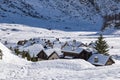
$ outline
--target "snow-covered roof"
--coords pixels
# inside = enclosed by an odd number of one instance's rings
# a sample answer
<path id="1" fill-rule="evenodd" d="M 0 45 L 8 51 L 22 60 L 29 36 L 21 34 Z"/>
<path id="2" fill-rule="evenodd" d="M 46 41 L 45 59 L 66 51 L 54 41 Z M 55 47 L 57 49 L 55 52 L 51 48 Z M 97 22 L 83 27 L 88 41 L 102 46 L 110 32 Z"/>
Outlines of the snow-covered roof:
<path id="1" fill-rule="evenodd" d="M 33 56 L 33 55 L 36 56 L 42 49 L 43 51 L 43 46 L 39 44 L 35 44 L 30 46 L 29 46 L 23 49 L 25 51 L 29 51 L 30 55 Z"/>
<path id="2" fill-rule="evenodd" d="M 99 54 L 94 54 L 88 59 L 88 63 L 89 62 L 95 65 L 101 65 L 101 66 L 105 65 L 108 60 L 110 57 L 111 56 L 107 56 L 102 54 L 97 53 Z M 96 61 L 94 59 L 97 57 L 98 58 L 98 62 L 94 62 Z"/>
<path id="3" fill-rule="evenodd" d="M 58 43 L 54 43 L 53 47 L 55 48 L 58 47 L 56 48 L 61 48 L 63 46 L 63 42 L 56 42 Z"/>
<path id="4" fill-rule="evenodd" d="M 67 42 L 68 44 L 69 45 L 77 47 L 79 47 L 82 43 L 78 41 L 71 41 Z"/>
<path id="5" fill-rule="evenodd" d="M 84 46 L 85 47 L 79 47 L 82 48 L 88 52 L 92 52 L 92 49 Z"/>
<path id="6" fill-rule="evenodd" d="M 45 50 L 46 55 L 49 57 L 54 51 L 53 49 L 47 49 L 49 50 Z"/>
<path id="7" fill-rule="evenodd" d="M 53 52 L 56 52 L 59 56 L 63 54 L 62 52 L 61 54 L 61 50 L 56 48 L 57 49 L 51 49 L 45 50 L 45 53 L 48 55 L 46 56 L 50 56 Z"/>
<path id="8" fill-rule="evenodd" d="M 74 53 L 78 53 L 78 54 L 82 52 L 83 50 L 83 48 L 74 47 L 70 46 L 66 46 L 61 50 L 64 52 L 69 52 Z"/>
<path id="9" fill-rule="evenodd" d="M 93 42 L 91 42 L 88 46 L 91 48 L 95 47 L 95 43 Z"/>

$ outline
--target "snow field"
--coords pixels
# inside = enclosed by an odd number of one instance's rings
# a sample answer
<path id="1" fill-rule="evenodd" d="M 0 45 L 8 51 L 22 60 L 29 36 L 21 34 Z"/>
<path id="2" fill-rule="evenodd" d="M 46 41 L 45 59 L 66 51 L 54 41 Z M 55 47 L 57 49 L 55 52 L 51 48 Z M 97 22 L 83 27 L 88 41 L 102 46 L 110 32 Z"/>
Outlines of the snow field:
<path id="1" fill-rule="evenodd" d="M 114 59 L 116 63 L 110 66 L 96 67 L 85 61 L 80 59 L 72 60 L 55 60 L 43 61 L 35 63 L 29 62 L 18 57 L 11 53 L 11 51 L 3 45 L 4 41 L 8 41 L 9 44 L 15 45 L 16 42 L 20 40 L 29 39 L 35 37 L 45 38 L 49 39 L 60 38 L 60 40 L 64 42 L 67 41 L 75 39 L 84 43 L 88 43 L 88 45 L 91 41 L 95 41 L 97 38 L 98 37 L 97 32 L 68 32 L 53 30 L 49 30 L 38 28 L 32 28 L 28 26 L 15 24 L 17 25 L 11 24 L 0 24 L 0 32 L 1 32 L 0 37 L 2 43 L 0 43 L 0 47 L 2 50 L 4 55 L 2 61 L 0 61 L 0 79 L 7 80 L 119 80 L 120 78 L 120 61 L 115 59 Z M 111 34 L 108 34 L 104 35 L 110 47 L 110 54 L 113 55 L 120 55 L 119 52 L 119 44 L 120 38 L 118 35 L 110 33 Z M 13 28 L 16 29 L 14 32 Z M 113 46 L 112 50 L 111 47 L 111 46 Z"/>

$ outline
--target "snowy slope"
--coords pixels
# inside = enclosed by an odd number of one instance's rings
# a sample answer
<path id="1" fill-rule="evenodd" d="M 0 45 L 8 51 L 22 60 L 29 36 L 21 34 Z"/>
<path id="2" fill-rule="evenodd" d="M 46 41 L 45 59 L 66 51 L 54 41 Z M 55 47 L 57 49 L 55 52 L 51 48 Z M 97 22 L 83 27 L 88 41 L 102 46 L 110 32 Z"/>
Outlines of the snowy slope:
<path id="1" fill-rule="evenodd" d="M 0 49 L 2 50 L 3 56 L 1 61 L 7 63 L 18 64 L 22 65 L 24 63 L 28 61 L 22 59 L 17 56 L 16 56 L 5 46 L 1 43 L 0 44 Z"/>
<path id="2" fill-rule="evenodd" d="M 0 63 L 1 64 L 0 69 L 1 72 L 0 73 L 1 76 L 0 79 L 9 80 L 29 80 L 27 79 L 32 80 L 54 80 L 52 79 L 57 80 L 80 80 L 78 79 L 87 80 L 119 80 L 120 78 L 119 71 L 120 73 L 120 69 L 119 66 L 120 68 L 119 60 L 115 65 L 103 67 L 95 67 L 88 63 L 88 62 L 81 60 L 57 60 L 53 61 L 45 61 L 37 63 L 30 63 L 25 65 L 19 66 L 21 65 L 16 65 L 10 64 Z"/>
<path id="3" fill-rule="evenodd" d="M 75 73 L 75 72 L 87 69 L 94 68 L 94 66 L 87 62 L 83 60 L 56 60 L 52 61 L 53 60 L 49 61 L 45 61 L 37 63 L 31 63 L 24 65 L 18 65 L 2 63 L 0 61 L 0 75 L 1 75 L 0 79 L 9 80 L 26 80 L 30 79 L 28 80 L 33 80 L 37 79 L 44 80 L 44 78 L 46 78 L 45 80 L 52 79 L 52 77 L 53 76 L 54 76 L 53 78 L 56 78 L 57 80 L 57 75 L 58 76 L 62 75 L 60 74 L 64 74 L 64 77 L 63 78 L 65 78 L 65 76 L 67 77 L 66 75 L 70 73 L 70 75 L 74 75 L 72 74 Z M 59 77 L 58 77 L 58 79 L 58 80 L 61 78 Z M 70 76 L 69 80 L 71 78 Z M 54 75 L 52 75 L 53 73 Z M 62 77 L 63 75 L 61 77 L 62 79 Z"/>

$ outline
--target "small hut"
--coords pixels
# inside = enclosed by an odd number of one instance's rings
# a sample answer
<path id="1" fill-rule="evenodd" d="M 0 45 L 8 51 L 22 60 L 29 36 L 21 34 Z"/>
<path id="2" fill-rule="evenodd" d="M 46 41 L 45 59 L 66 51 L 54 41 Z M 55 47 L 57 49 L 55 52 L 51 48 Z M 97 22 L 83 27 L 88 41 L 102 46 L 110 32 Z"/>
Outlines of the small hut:
<path id="1" fill-rule="evenodd" d="M 95 53 L 97 54 L 93 54 L 88 60 L 88 62 L 89 62 L 94 65 L 96 66 L 100 66 L 113 65 L 111 64 L 116 63 L 112 60 L 111 56 L 103 55 L 104 54 Z"/>

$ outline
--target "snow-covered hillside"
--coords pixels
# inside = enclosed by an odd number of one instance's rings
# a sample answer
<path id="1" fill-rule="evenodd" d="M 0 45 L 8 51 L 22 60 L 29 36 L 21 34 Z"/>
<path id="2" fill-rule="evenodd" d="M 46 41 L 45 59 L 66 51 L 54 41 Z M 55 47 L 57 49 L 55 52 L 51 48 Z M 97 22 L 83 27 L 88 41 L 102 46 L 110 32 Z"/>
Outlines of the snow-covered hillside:
<path id="1" fill-rule="evenodd" d="M 0 23 L 9 23 L 24 24 L 24 25 L 40 27 L 45 28 L 56 29 L 68 31 L 96 31 L 96 30 L 98 31 L 102 28 L 103 20 L 104 22 L 103 17 L 106 15 L 112 15 L 119 14 L 120 12 L 120 1 L 118 0 L 80 0 L 34 0 L 0 0 Z"/>
<path id="2" fill-rule="evenodd" d="M 28 26 L 15 24 L 0 24 L 0 42 L 2 42 L 3 44 L 0 43 L 0 47 L 3 52 L 3 59 L 4 60 L 0 61 L 0 79 L 9 80 L 52 80 L 81 80 L 79 79 L 86 80 L 119 80 L 120 78 L 120 74 L 119 76 L 120 70 L 120 60 L 119 62 L 120 56 L 119 50 L 120 46 L 119 41 L 120 41 L 119 30 L 111 30 L 105 32 L 104 35 L 105 39 L 109 45 L 110 49 L 109 54 L 112 55 L 116 55 L 114 58 L 115 64 L 111 65 L 112 66 L 96 67 L 89 63 L 85 61 L 80 59 L 74 60 L 53 60 L 38 62 L 35 63 L 31 62 L 27 62 L 27 61 L 20 58 L 11 53 L 11 51 L 3 45 L 5 42 L 6 41 L 8 42 L 9 46 L 16 46 L 16 44 L 19 40 L 23 40 L 25 39 L 27 40 L 31 38 L 43 38 L 52 40 L 56 38 L 59 38 L 61 42 L 69 41 L 75 39 L 78 41 L 89 44 L 91 41 L 95 41 L 96 40 L 98 36 L 98 32 L 88 32 L 84 31 L 80 32 L 72 31 L 74 32 L 68 32 L 57 30 L 51 30 L 40 28 L 36 28 Z"/>
<path id="3" fill-rule="evenodd" d="M 69 31 L 77 30 L 75 31 L 83 30 L 81 31 L 88 30 L 86 31 L 93 30 L 100 30 L 100 29 L 102 25 L 102 19 L 101 17 L 97 12 L 89 1 L 77 0 L 68 0 L 70 1 L 64 0 L 61 1 L 57 0 L 44 0 L 46 1 L 40 0 L 34 0 L 36 1 L 30 0 L 1 0 L 0 3 L 0 22 L 3 23 L 11 23 L 22 24 L 32 26 L 40 27 L 45 28 L 57 29 Z"/>
<path id="4" fill-rule="evenodd" d="M 5 46 L 1 43 L 0 44 L 0 48 L 3 54 L 2 59 L 1 61 L 6 63 L 17 64 L 21 65 L 26 62 L 28 61 L 25 60 L 20 58 L 12 53 L 12 51 L 11 51 Z"/>
<path id="5" fill-rule="evenodd" d="M 110 15 L 119 14 L 120 12 L 120 5 L 119 7 L 120 1 L 116 0 L 109 1 L 109 0 L 71 0 L 34 0 L 1 0 L 0 3 L 0 23 L 11 23 L 22 24 L 26 25 L 39 27 L 46 28 L 56 29 L 70 31 L 74 31 L 72 30 L 79 31 L 88 31 L 92 30 L 93 31 L 97 30 L 97 31 L 101 29 L 103 22 L 103 17 L 106 15 Z"/>

